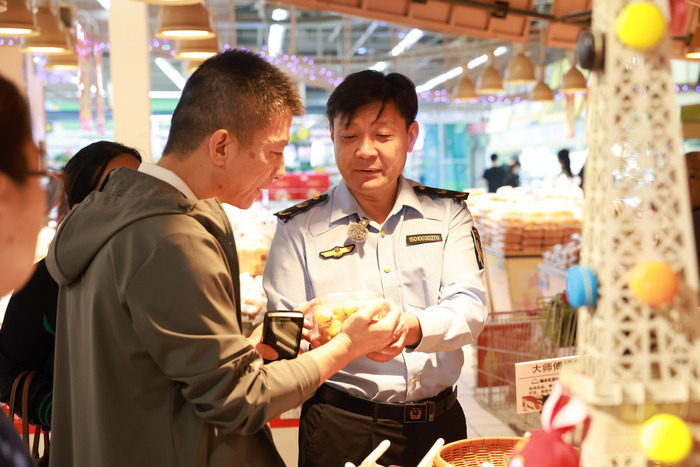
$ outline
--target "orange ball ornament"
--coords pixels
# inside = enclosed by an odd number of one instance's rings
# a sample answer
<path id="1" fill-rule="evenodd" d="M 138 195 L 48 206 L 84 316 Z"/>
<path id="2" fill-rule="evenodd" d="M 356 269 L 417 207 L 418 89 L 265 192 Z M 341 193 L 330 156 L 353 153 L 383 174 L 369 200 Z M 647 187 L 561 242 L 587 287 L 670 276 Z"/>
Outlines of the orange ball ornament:
<path id="1" fill-rule="evenodd" d="M 642 302 L 651 306 L 658 306 L 667 304 L 673 301 L 679 290 L 679 280 L 678 276 L 667 263 L 658 261 L 650 261 L 638 265 L 633 269 L 630 277 L 629 286 L 635 297 Z"/>

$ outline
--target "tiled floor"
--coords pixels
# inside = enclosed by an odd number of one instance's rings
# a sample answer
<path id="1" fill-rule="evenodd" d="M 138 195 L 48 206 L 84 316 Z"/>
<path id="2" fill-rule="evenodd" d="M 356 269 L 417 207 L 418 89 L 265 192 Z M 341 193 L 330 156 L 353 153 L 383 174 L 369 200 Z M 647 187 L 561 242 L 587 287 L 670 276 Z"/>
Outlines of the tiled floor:
<path id="1" fill-rule="evenodd" d="M 465 363 L 458 384 L 458 399 L 465 412 L 469 438 L 482 437 L 498 437 L 517 436 L 513 430 L 477 403 L 473 396 L 475 376 L 473 349 L 469 346 L 465 351 Z M 297 436 L 298 432 L 297 428 L 276 428 L 272 430 L 277 448 L 281 453 L 288 467 L 297 467 Z"/>

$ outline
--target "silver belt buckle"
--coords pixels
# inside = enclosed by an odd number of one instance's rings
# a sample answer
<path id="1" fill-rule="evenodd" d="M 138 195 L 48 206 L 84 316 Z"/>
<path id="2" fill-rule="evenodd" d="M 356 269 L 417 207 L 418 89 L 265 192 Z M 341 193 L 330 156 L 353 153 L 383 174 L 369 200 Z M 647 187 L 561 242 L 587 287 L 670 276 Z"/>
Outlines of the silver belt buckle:
<path id="1" fill-rule="evenodd" d="M 434 416 L 435 406 L 434 402 L 426 402 L 424 403 L 408 403 L 404 405 L 404 423 L 422 423 L 434 420 Z"/>

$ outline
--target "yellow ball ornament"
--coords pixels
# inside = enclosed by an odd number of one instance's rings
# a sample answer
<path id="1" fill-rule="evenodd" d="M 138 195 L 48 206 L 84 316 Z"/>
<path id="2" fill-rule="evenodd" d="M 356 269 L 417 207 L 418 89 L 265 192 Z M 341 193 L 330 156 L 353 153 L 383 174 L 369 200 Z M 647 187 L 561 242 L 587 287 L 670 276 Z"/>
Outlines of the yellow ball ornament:
<path id="1" fill-rule="evenodd" d="M 693 441 L 692 436 L 687 426 L 683 420 L 676 416 L 668 414 L 658 414 L 648 419 L 643 426 L 641 434 L 641 444 L 643 449 L 647 455 L 652 461 L 664 464 L 677 464 L 684 460 L 689 454 L 691 450 Z"/>
<path id="2" fill-rule="evenodd" d="M 627 5 L 622 11 L 618 17 L 616 23 L 616 30 L 619 40 L 627 46 L 638 50 L 645 51 L 652 48 L 657 45 L 666 33 L 666 21 L 658 7 L 653 2 L 638 2 Z"/>
<path id="3" fill-rule="evenodd" d="M 679 280 L 678 276 L 667 263 L 658 261 L 649 261 L 638 265 L 632 270 L 630 278 L 629 287 L 636 298 L 642 302 L 652 306 L 658 306 L 670 303 L 678 293 L 679 285 Z"/>

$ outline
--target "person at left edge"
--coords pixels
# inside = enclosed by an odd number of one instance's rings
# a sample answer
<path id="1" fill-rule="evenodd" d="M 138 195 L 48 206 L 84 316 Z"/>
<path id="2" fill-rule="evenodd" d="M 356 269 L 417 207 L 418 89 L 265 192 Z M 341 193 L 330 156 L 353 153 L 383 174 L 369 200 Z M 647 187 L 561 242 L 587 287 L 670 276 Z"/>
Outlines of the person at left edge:
<path id="1" fill-rule="evenodd" d="M 40 167 L 40 157 L 38 149 L 33 140 L 29 105 L 14 83 L 0 75 L 0 145 L 0 297 L 23 286 L 33 273 L 37 240 L 47 203 L 47 198 L 42 189 L 41 178 L 45 174 Z M 30 457 L 13 425 L 4 413 L 0 413 L 0 465 L 11 467 L 28 467 L 32 465 Z"/>
<path id="2" fill-rule="evenodd" d="M 39 424 L 50 430 L 51 421 L 55 329 L 58 294 L 58 285 L 49 275 L 44 258 L 38 262 L 34 273 L 23 289 L 15 290 L 8 304 L 0 331 L 0 401 L 9 402 L 13 383 L 18 375 L 28 370 L 38 371 L 31 381 L 28 394 L 28 408 L 29 424 Z M 60 211 L 65 213 L 80 202 L 92 191 L 98 188 L 111 170 L 124 166 L 137 169 L 141 161 L 141 157 L 137 150 L 111 141 L 97 141 L 81 149 L 68 161 L 63 170 L 62 177 L 65 187 L 65 196 Z M 15 404 L 17 414 L 21 415 L 21 399 L 26 377 L 18 383 Z"/>
<path id="3" fill-rule="evenodd" d="M 330 95 L 326 110 L 337 166 L 343 178 L 338 185 L 319 197 L 280 212 L 263 279 L 269 309 L 290 309 L 326 293 L 368 290 L 397 304 L 406 323 L 405 347 L 397 344 L 357 359 L 328 380 L 303 407 L 300 425 L 299 467 L 326 466 L 352 462 L 357 465 L 383 440 L 390 439 L 391 445 L 378 462 L 383 465 L 415 466 L 440 436 L 449 442 L 467 437 L 465 418 L 454 389 L 464 362 L 463 346 L 474 343 L 485 324 L 488 310 L 479 239 L 466 202 L 467 193 L 428 188 L 401 175 L 418 135 L 417 97 L 413 83 L 405 75 L 367 70 L 349 75 Z M 348 226 L 363 220 L 369 230 L 364 240 L 349 238 Z M 339 255 L 323 254 L 338 248 Z"/>

